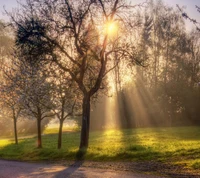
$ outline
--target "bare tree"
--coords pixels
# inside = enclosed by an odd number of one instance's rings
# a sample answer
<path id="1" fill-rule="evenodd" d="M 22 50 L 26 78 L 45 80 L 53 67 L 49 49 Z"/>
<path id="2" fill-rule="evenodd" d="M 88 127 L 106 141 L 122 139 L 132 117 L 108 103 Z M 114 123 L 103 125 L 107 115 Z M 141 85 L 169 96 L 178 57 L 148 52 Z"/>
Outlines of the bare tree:
<path id="1" fill-rule="evenodd" d="M 200 22 L 199 22 L 195 19 L 193 18 L 189 15 L 177 4 L 177 7 L 182 14 L 183 17 L 188 20 L 195 25 L 197 30 L 200 31 Z M 196 7 L 197 12 L 199 12 L 200 14 L 200 8 L 197 4 L 195 7 Z"/>

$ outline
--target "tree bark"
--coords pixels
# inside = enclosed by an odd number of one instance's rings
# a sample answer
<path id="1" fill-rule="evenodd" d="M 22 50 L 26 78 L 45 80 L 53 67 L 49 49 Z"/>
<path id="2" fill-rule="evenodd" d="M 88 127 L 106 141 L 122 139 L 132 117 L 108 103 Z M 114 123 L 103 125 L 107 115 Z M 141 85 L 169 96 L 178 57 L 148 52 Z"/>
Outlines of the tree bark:
<path id="1" fill-rule="evenodd" d="M 61 118 L 59 127 L 58 140 L 58 149 L 60 149 L 62 145 L 62 133 L 63 123 L 64 119 L 63 121 Z"/>
<path id="2" fill-rule="evenodd" d="M 37 140 L 38 144 L 38 148 L 42 148 L 42 144 L 41 131 L 41 118 L 42 117 L 38 116 L 37 120 L 37 124 L 38 138 L 38 142 Z"/>
<path id="3" fill-rule="evenodd" d="M 17 118 L 15 117 L 13 118 L 14 122 L 14 130 L 15 140 L 15 144 L 18 144 L 18 140 L 17 131 Z"/>
<path id="4" fill-rule="evenodd" d="M 89 135 L 90 121 L 90 97 L 89 95 L 85 95 L 83 99 L 83 103 L 82 107 L 83 111 L 82 116 L 82 122 L 81 133 L 81 137 L 79 149 L 88 148 L 89 139 Z"/>

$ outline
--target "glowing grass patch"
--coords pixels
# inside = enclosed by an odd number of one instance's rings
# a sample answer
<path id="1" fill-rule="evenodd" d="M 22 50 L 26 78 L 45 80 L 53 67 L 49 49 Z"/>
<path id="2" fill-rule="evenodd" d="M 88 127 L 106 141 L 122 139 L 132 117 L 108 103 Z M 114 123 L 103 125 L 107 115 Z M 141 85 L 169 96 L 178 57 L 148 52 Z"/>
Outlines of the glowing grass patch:
<path id="1" fill-rule="evenodd" d="M 14 142 L 8 139 L 4 139 L 0 140 L 0 148 L 1 148 L 10 144 L 14 143 Z"/>

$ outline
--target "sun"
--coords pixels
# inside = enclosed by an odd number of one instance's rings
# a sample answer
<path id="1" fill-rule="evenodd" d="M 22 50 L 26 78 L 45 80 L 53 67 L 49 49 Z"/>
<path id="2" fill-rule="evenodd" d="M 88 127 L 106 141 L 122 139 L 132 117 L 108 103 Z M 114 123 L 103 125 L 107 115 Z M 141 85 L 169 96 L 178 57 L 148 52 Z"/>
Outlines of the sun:
<path id="1" fill-rule="evenodd" d="M 118 31 L 118 27 L 116 23 L 117 22 L 107 22 L 105 25 L 105 31 L 108 36 L 113 37 L 111 36 L 116 36 Z"/>

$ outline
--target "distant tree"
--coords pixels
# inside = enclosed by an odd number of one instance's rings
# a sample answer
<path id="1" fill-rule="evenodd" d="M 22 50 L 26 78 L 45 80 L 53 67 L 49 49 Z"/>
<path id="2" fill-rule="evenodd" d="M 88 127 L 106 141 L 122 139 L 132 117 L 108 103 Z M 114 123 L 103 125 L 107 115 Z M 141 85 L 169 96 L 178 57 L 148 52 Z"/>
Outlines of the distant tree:
<path id="1" fill-rule="evenodd" d="M 7 115 L 3 116 L 9 118 L 10 116 L 13 120 L 14 126 L 14 130 L 15 144 L 18 144 L 17 127 L 17 122 L 19 115 L 20 117 L 20 113 L 22 109 L 22 107 L 20 101 L 20 94 L 19 96 L 15 87 L 8 78 L 4 78 L 4 82 L 5 83 L 1 84 L 0 93 L 0 99 L 1 109 L 3 109 L 6 114 Z"/>
<path id="2" fill-rule="evenodd" d="M 2 112 L 0 113 L 4 115 L 4 117 L 8 118 L 12 117 L 14 125 L 14 130 L 15 144 L 18 144 L 17 129 L 17 120 L 19 116 L 21 109 L 21 107 L 19 101 L 20 96 L 18 96 L 17 91 L 15 87 L 9 77 L 11 71 L 9 70 L 11 66 L 10 66 L 12 55 L 14 45 L 14 41 L 12 33 L 12 31 L 4 22 L 0 21 L 0 81 L 0 103 Z"/>
<path id="3" fill-rule="evenodd" d="M 184 113 L 190 113 L 188 105 L 190 102 L 193 109 L 194 107 L 188 97 L 191 94 L 185 94 L 186 92 L 193 91 L 189 89 L 190 81 L 188 74 L 188 71 L 195 79 L 198 73 L 191 71 L 189 66 L 191 52 L 189 48 L 190 44 L 190 39 L 185 30 L 184 21 L 179 12 L 159 1 L 151 1 L 146 8 L 144 13 L 141 14 L 142 20 L 141 19 L 142 24 L 137 32 L 138 35 L 136 39 L 135 56 L 140 60 L 146 61 L 146 67 L 137 67 L 132 76 L 132 84 L 130 83 L 124 87 L 122 87 L 122 96 L 118 102 L 119 104 L 121 100 L 120 108 L 124 110 L 123 118 L 122 122 L 126 121 L 124 118 L 130 118 L 131 122 L 127 122 L 129 127 L 132 123 L 132 127 L 158 125 L 166 125 L 171 126 L 177 124 L 184 124 L 187 119 L 186 118 Z M 192 58 L 196 60 L 196 64 L 192 64 L 195 71 L 198 69 L 197 64 L 197 56 Z M 123 81 L 123 77 L 120 72 L 121 77 L 121 81 Z M 130 95 L 132 98 L 133 103 L 130 100 Z"/>
<path id="4" fill-rule="evenodd" d="M 90 115 L 90 105 L 91 99 L 101 88 L 105 87 L 104 83 L 106 75 L 115 68 L 119 60 L 135 60 L 132 51 L 133 42 L 132 37 L 132 29 L 135 23 L 132 18 L 136 12 L 132 11 L 135 6 L 124 1 L 115 0 L 105 1 L 98 0 L 64 1 L 60 0 L 56 1 L 52 0 L 28 0 L 26 5 L 22 6 L 19 13 L 15 17 L 11 15 L 11 19 L 16 29 L 16 43 L 26 58 L 28 60 L 44 62 L 52 62 L 58 66 L 65 72 L 70 74 L 73 81 L 75 81 L 83 95 L 82 106 L 82 120 L 80 148 L 87 148 L 89 139 Z M 115 58 L 116 53 L 118 57 Z"/>
<path id="5" fill-rule="evenodd" d="M 31 118 L 35 118 L 37 121 L 37 128 L 38 142 L 37 147 L 40 148 L 42 147 L 41 128 L 41 123 L 45 118 L 49 118 L 54 116 L 54 115 L 51 111 L 54 106 L 51 97 L 50 93 L 51 87 L 51 83 L 48 82 L 46 76 L 40 71 L 40 67 L 37 65 L 28 63 L 22 59 L 19 60 L 14 62 L 17 68 L 13 68 L 13 70 L 17 70 L 12 80 L 15 81 L 15 85 L 18 89 L 18 95 L 20 95 L 21 99 L 21 105 L 23 105 L 23 112 L 22 114 L 27 116 Z"/>

